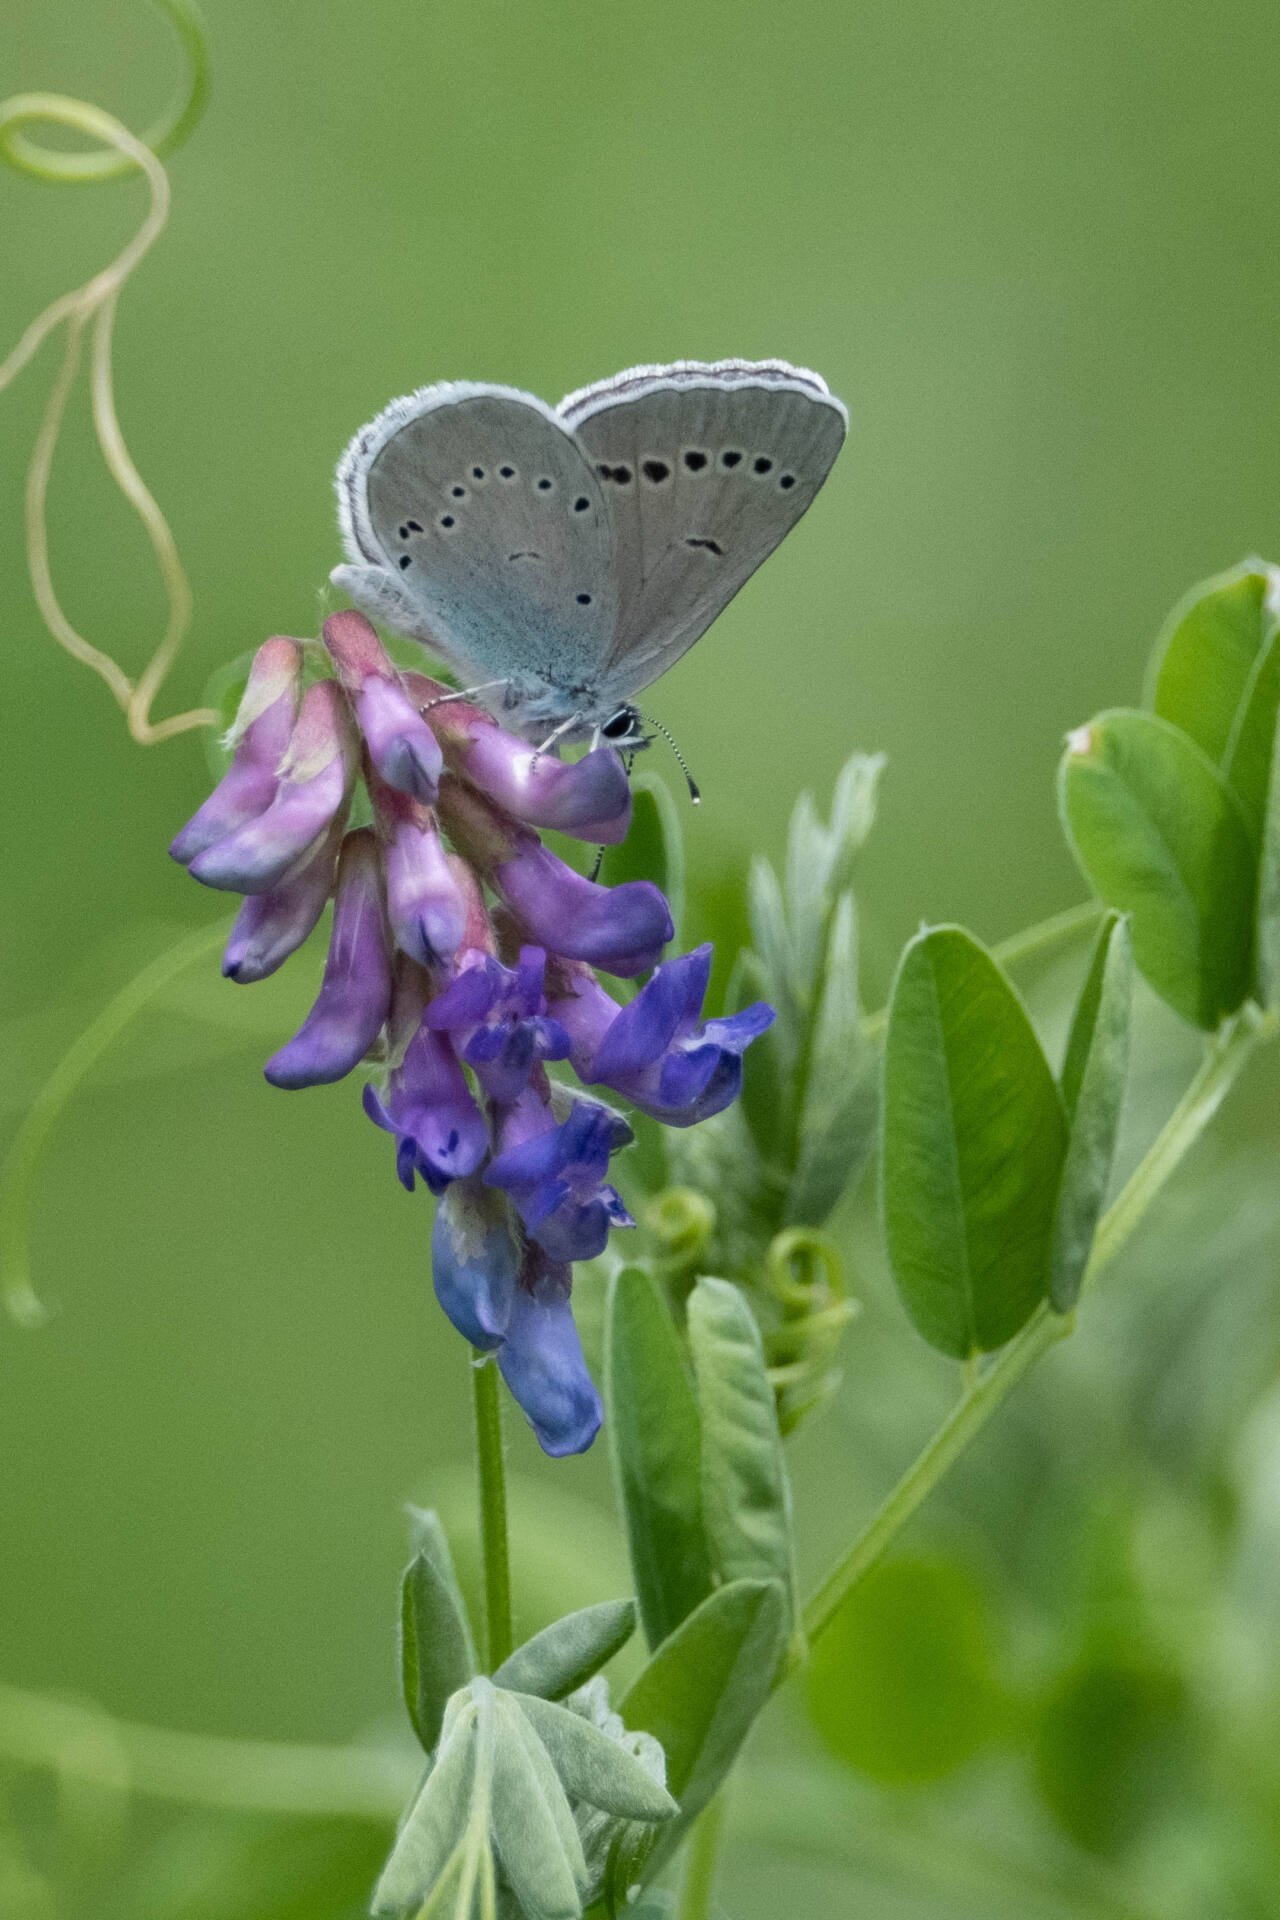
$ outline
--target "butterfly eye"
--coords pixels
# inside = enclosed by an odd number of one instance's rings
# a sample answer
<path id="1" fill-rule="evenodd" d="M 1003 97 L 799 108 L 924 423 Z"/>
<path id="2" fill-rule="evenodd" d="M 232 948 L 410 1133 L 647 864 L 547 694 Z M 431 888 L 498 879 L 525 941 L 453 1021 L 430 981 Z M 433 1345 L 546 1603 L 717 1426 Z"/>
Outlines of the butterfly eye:
<path id="1" fill-rule="evenodd" d="M 624 738 L 632 731 L 635 719 L 634 710 L 628 707 L 620 709 L 605 722 L 601 728 L 602 737 L 612 740 Z"/>

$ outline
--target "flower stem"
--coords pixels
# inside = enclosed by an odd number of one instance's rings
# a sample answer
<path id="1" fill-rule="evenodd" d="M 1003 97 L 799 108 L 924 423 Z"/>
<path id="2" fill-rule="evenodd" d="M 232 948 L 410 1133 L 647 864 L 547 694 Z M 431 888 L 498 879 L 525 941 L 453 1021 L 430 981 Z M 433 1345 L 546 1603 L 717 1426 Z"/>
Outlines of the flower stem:
<path id="1" fill-rule="evenodd" d="M 874 1516 L 830 1572 L 804 1609 L 804 1629 L 811 1642 L 824 1632 L 853 1586 L 876 1564 L 898 1533 L 1027 1371 L 1059 1339 L 1071 1331 L 1073 1318 L 1060 1316 L 1043 1302 L 1017 1335 L 997 1355 L 965 1392 Z M 1082 1286 L 1091 1286 L 1117 1255 L 1152 1202 L 1203 1131 L 1256 1046 L 1277 1033 L 1277 1016 L 1249 1006 L 1208 1047 L 1202 1064 L 1173 1113 L 1099 1225 Z"/>
<path id="2" fill-rule="evenodd" d="M 696 1820 L 688 1845 L 675 1920 L 709 1920 L 723 1819 L 724 1803 L 722 1794 L 711 1801 Z"/>
<path id="3" fill-rule="evenodd" d="M 509 1656 L 513 1645 L 513 1634 L 505 1475 L 502 1448 L 499 1372 L 492 1356 L 473 1349 L 473 1367 L 480 1504 L 480 1518 L 485 1609 L 485 1639 L 488 1669 L 491 1673 Z"/>

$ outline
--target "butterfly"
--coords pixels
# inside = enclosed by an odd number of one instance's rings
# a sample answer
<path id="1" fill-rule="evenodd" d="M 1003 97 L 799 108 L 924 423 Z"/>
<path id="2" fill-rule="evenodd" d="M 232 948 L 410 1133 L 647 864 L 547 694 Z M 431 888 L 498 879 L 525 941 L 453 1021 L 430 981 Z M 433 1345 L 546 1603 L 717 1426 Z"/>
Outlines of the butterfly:
<path id="1" fill-rule="evenodd" d="M 546 750 L 557 740 L 606 739 L 625 749 L 648 743 L 633 699 L 688 650 L 805 512 L 831 469 L 847 431 L 848 412 L 817 374 L 778 361 L 638 366 L 570 394 L 555 408 L 518 389 L 479 383 L 441 383 L 393 401 L 352 439 L 336 470 L 340 528 L 348 560 L 330 579 L 366 613 L 442 657 L 508 728 Z"/>

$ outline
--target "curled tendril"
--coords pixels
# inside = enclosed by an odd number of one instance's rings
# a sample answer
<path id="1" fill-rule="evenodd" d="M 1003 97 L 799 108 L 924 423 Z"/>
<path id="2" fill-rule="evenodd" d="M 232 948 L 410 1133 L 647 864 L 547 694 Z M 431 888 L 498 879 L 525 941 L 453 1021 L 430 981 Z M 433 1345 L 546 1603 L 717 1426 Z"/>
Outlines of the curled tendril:
<path id="1" fill-rule="evenodd" d="M 715 1231 L 716 1213 L 711 1201 L 697 1190 L 684 1187 L 667 1187 L 651 1201 L 644 1213 L 644 1223 L 658 1243 L 657 1257 L 663 1276 L 669 1284 L 690 1283 L 704 1262 Z"/>
<path id="2" fill-rule="evenodd" d="M 56 642 L 103 679 L 124 712 L 131 736 L 148 745 L 195 727 L 217 725 L 219 715 L 201 708 L 154 724 L 149 711 L 191 620 L 191 593 L 169 526 L 128 453 L 114 405 L 112 339 L 117 301 L 125 282 L 163 230 L 170 204 L 169 182 L 157 153 L 174 149 L 189 135 L 203 111 L 208 91 L 208 56 L 203 24 L 190 0 L 158 0 L 188 49 L 191 70 L 184 98 L 146 138 L 140 140 L 112 116 L 90 104 L 49 92 L 15 95 L 0 103 L 0 157 L 22 172 L 57 182 L 85 182 L 111 178 L 137 168 L 147 180 L 150 204 L 138 231 L 114 260 L 88 281 L 54 301 L 27 329 L 0 367 L 0 391 L 11 383 L 60 324 L 67 328 L 63 357 L 33 449 L 26 485 L 25 520 L 29 571 L 39 611 Z M 90 389 L 95 432 L 108 471 L 141 520 L 152 545 L 170 604 L 166 630 L 151 660 L 136 680 L 74 629 L 58 601 L 50 567 L 46 510 L 50 472 L 69 397 L 80 365 L 86 331 L 90 337 Z M 32 123 L 60 125 L 98 142 L 100 151 L 66 154 L 31 141 L 20 129 Z"/>
<path id="3" fill-rule="evenodd" d="M 778 1234 L 770 1244 L 764 1267 L 765 1287 L 779 1309 L 779 1322 L 765 1334 L 766 1355 L 777 1401 L 782 1433 L 791 1432 L 804 1416 L 828 1398 L 839 1380 L 831 1366 L 844 1326 L 858 1309 L 848 1297 L 842 1263 L 833 1241 L 812 1229 L 797 1226 Z"/>

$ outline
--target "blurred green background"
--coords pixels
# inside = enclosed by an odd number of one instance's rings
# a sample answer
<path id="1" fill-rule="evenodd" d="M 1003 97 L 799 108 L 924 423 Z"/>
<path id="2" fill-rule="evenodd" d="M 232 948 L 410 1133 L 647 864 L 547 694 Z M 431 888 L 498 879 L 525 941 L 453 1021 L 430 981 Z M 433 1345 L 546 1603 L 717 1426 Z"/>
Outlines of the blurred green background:
<path id="1" fill-rule="evenodd" d="M 922 0 L 651 0 L 645 5 L 207 0 L 215 91 L 205 123 L 172 164 L 173 224 L 124 294 L 117 334 L 118 404 L 135 457 L 170 518 L 197 595 L 196 626 L 160 712 L 195 702 L 211 670 L 272 632 L 315 633 L 335 542 L 330 473 L 346 438 L 391 396 L 437 378 L 491 378 L 558 394 L 636 361 L 778 354 L 821 371 L 852 412 L 850 445 L 810 517 L 649 703 L 675 732 L 707 798 L 688 824 L 695 932 L 736 939 L 745 858 L 779 851 L 797 792 L 823 797 L 851 747 L 888 751 L 882 816 L 861 877 L 869 1000 L 919 919 L 961 919 L 992 940 L 1082 895 L 1055 821 L 1051 782 L 1062 732 L 1102 707 L 1135 700 L 1154 629 L 1186 586 L 1255 549 L 1274 557 L 1280 402 L 1280 155 L 1264 96 L 1280 50 L 1275 7 Z M 722 1896 L 727 1914 L 1250 1916 L 1279 1912 L 1280 1224 L 1275 1063 L 1262 1063 L 1075 1341 L 1023 1390 L 832 1638 L 811 1708 L 794 1687 L 759 1729 L 737 1802 Z M 56 1316 L 37 1336 L 0 1329 L 0 1681 L 94 1701 L 121 1717 L 219 1735 L 330 1742 L 397 1721 L 393 1628 L 405 1498 L 434 1501 L 463 1536 L 471 1520 L 466 1356 L 428 1299 L 425 1201 L 407 1201 L 350 1084 L 295 1098 L 267 1088 L 258 1065 L 302 1016 L 318 955 L 251 993 L 190 973 L 108 1058 L 63 1123 L 39 1182 L 35 1272 Z M 103 687 L 56 650 L 35 618 L 21 543 L 22 476 L 54 364 L 50 349 L 0 401 L 0 616 L 6 675 L 2 1101 L 12 1124 L 60 1051 L 130 973 L 185 929 L 225 914 L 163 852 L 207 784 L 199 738 L 137 750 Z M 136 1811 L 10 1767 L 0 1787 L 0 1911 L 254 1920 L 357 1911 L 384 1833 L 322 1822 L 286 1829 Z M 885 1290 L 867 1193 L 844 1221 L 865 1312 L 849 1336 L 846 1387 L 794 1447 L 805 1570 L 814 1577 L 909 1457 L 954 1388 Z M 177 81 L 178 55 L 154 9 L 106 0 L 8 0 L 0 26 L 0 86 L 74 93 L 142 128 Z M 55 574 L 72 620 L 136 669 L 164 619 L 146 544 L 98 466 L 82 404 L 58 453 L 51 512 Z M 603 1453 L 552 1466 L 511 1422 L 523 1624 L 627 1585 Z M 137 183 L 59 189 L 0 172 L 3 342 L 123 244 L 142 206 Z M 1135 1142 L 1151 1134 L 1187 1068 L 1189 1041 L 1149 1009 L 1129 1120 Z M 1035 1003 L 1052 1027 L 1072 975 L 1046 972 Z"/>

